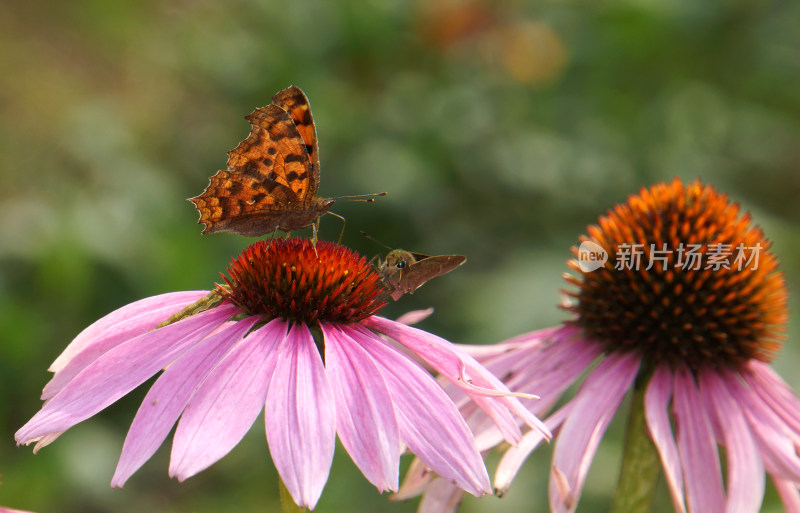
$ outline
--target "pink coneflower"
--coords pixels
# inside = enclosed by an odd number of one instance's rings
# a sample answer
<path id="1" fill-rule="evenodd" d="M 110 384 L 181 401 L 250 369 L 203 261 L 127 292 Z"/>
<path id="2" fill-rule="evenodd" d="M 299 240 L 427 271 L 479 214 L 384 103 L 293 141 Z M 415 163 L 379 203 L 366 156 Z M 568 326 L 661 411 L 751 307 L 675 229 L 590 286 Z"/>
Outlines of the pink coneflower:
<path id="1" fill-rule="evenodd" d="M 599 226 L 590 226 L 580 249 L 572 248 L 577 259 L 569 264 L 578 276 L 565 276 L 577 288 L 568 307 L 575 319 L 562 326 L 533 332 L 494 346 L 465 348 L 514 391 L 536 393 L 542 400 L 528 403 L 532 412 L 542 416 L 558 402 L 566 389 L 590 369 L 577 394 L 545 419 L 548 427 L 557 433 L 551 470 L 549 495 L 551 512 L 564 512 L 576 509 L 590 464 L 601 439 L 629 389 L 635 391 L 628 437 L 635 435 L 633 412 L 639 412 L 641 439 L 653 454 L 653 474 L 645 477 L 643 468 L 622 470 L 631 480 L 657 480 L 660 460 L 676 512 L 759 512 L 765 489 L 765 471 L 770 475 L 788 511 L 800 512 L 800 401 L 767 363 L 776 355 L 787 318 L 787 292 L 784 279 L 760 229 L 751 225 L 750 217 L 712 188 L 695 182 L 686 186 L 677 180 L 642 190 L 599 220 Z M 537 432 L 529 431 L 518 446 L 507 449 L 498 467 L 493 484 L 500 494 L 508 488 L 527 456 L 543 440 Z M 486 450 L 501 441 L 474 406 L 464 401 L 462 411 L 475 433 L 480 450 Z M 438 506 L 425 511 L 453 510 L 462 494 L 442 479 L 429 483 L 425 500 Z M 405 495 L 421 490 L 424 482 L 419 464 L 400 490 Z M 723 473 L 718 448 L 724 448 L 726 465 Z M 632 511 L 630 504 L 615 511 Z M 602 263 L 602 249 L 609 259 Z"/>
<path id="2" fill-rule="evenodd" d="M 313 509 L 328 478 L 336 435 L 366 478 L 380 490 L 397 490 L 401 442 L 432 468 L 475 496 L 491 491 L 488 476 L 469 429 L 454 404 L 432 376 L 393 344 L 403 346 L 460 387 L 484 409 L 511 443 L 521 440 L 514 414 L 538 429 L 545 429 L 505 386 L 467 354 L 437 336 L 375 315 L 386 303 L 387 293 L 373 267 L 352 250 L 331 243 L 276 239 L 251 245 L 229 267 L 225 285 L 215 291 L 181 292 L 148 298 L 126 306 L 97 321 L 79 335 L 49 369 L 56 373 L 43 391 L 44 407 L 15 435 L 19 443 L 46 445 L 67 429 L 102 410 L 163 369 L 135 415 L 111 484 L 120 487 L 157 450 L 176 422 L 169 473 L 181 481 L 201 471 L 228 453 L 243 437 L 263 408 L 270 456 L 296 504 Z"/>

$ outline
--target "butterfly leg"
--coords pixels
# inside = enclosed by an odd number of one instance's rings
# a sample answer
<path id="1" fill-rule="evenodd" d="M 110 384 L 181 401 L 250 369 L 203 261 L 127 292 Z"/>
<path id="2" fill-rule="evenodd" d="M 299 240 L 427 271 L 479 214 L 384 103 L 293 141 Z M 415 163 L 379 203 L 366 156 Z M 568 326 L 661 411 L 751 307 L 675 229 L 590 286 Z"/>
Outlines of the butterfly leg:
<path id="1" fill-rule="evenodd" d="M 346 219 L 342 216 L 330 211 L 326 213 L 334 216 L 342 220 L 342 226 L 339 237 L 337 243 L 337 244 L 341 244 L 341 243 L 345 229 L 346 223 Z"/>
<path id="2" fill-rule="evenodd" d="M 312 246 L 317 257 L 318 259 L 318 255 L 317 251 L 316 246 L 318 239 L 318 229 L 319 219 L 315 220 L 317 221 L 311 223 L 312 231 Z"/>

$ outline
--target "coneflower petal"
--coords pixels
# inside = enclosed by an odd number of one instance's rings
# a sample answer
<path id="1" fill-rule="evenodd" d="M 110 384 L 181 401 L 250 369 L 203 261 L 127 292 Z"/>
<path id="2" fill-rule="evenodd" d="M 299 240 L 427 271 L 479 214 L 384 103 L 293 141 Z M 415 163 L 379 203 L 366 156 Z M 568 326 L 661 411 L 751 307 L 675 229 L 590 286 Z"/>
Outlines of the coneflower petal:
<path id="1" fill-rule="evenodd" d="M 665 473 L 665 477 L 676 512 L 685 513 L 686 511 L 683 482 L 683 477 L 678 449 L 673 435 L 668 412 L 668 408 L 672 395 L 672 372 L 668 366 L 662 366 L 657 368 L 647 387 L 644 402 L 645 416 L 649 432 L 660 457 Z"/>
<path id="2" fill-rule="evenodd" d="M 44 387 L 41 399 L 46 400 L 53 396 L 69 381 L 88 365 L 104 353 L 124 342 L 152 330 L 172 314 L 207 294 L 207 291 L 190 291 L 164 294 L 143 299 L 122 307 L 106 315 L 82 331 L 53 362 L 48 370 L 55 373 L 51 380 Z"/>
<path id="3" fill-rule="evenodd" d="M 502 382 L 474 360 L 471 356 L 439 337 L 405 325 L 376 316 L 365 319 L 363 324 L 390 337 L 414 352 L 446 378 L 464 390 L 496 423 L 503 432 L 509 442 L 516 443 L 521 439 L 521 433 L 511 413 L 520 417 L 530 426 L 543 432 L 547 438 L 551 436 L 542 422 L 521 404 L 517 397 L 485 397 L 472 393 L 470 389 L 462 386 L 465 373 L 469 378 L 473 386 L 504 392 L 510 392 Z"/>
<path id="4" fill-rule="evenodd" d="M 464 491 L 443 478 L 435 478 L 430 484 L 418 507 L 417 513 L 455 513 L 464 497 Z"/>
<path id="5" fill-rule="evenodd" d="M 571 335 L 553 334 L 547 340 L 545 347 L 539 351 L 533 351 L 533 355 L 517 352 L 511 354 L 519 361 L 520 366 L 507 367 L 505 371 L 490 363 L 484 365 L 499 377 L 509 376 L 504 381 L 511 390 L 525 392 L 547 391 L 539 400 L 522 400 L 530 411 L 539 416 L 550 409 L 558 400 L 566 389 L 570 387 L 602 352 L 598 345 L 581 339 L 573 339 Z M 477 433 L 476 441 L 482 450 L 489 444 L 494 445 L 501 441 L 496 438 L 497 430 L 488 429 L 489 418 L 483 415 L 474 420 L 467 416 L 468 423 L 473 431 Z M 494 433 L 495 439 L 490 437 Z"/>
<path id="6" fill-rule="evenodd" d="M 611 354 L 592 371 L 574 399 L 571 413 L 562 426 L 555 446 L 550 489 L 550 505 L 553 513 L 574 511 L 593 457 L 605 431 L 637 374 L 641 359 L 634 353 Z M 558 486 L 559 482 L 568 487 Z"/>
<path id="7" fill-rule="evenodd" d="M 789 480 L 774 478 L 773 481 L 787 513 L 800 513 L 800 490 L 798 490 L 798 483 Z"/>
<path id="8" fill-rule="evenodd" d="M 688 511 L 693 512 L 711 512 L 724 511 L 725 502 L 716 442 L 710 419 L 708 418 L 693 376 L 688 369 L 680 368 L 675 372 L 673 408 L 676 420 L 677 441 L 683 469 Z"/>
<path id="9" fill-rule="evenodd" d="M 275 364 L 274 343 L 286 335 L 286 322 L 276 319 L 248 335 L 229 351 L 208 374 L 189 400 L 176 429 L 171 452 L 169 474 L 182 481 L 203 470 L 227 454 L 245 435 L 263 408 L 270 380 Z M 253 325 L 252 320 L 239 321 L 247 328 Z"/>
<path id="10" fill-rule="evenodd" d="M 790 436 L 791 430 L 783 421 L 759 396 L 756 391 L 746 385 L 735 375 L 728 375 L 725 379 L 731 393 L 747 418 L 751 431 L 760 447 L 765 466 L 770 474 L 777 474 L 778 478 L 789 479 L 800 483 L 800 456 L 797 455 L 795 438 Z"/>
<path id="11" fill-rule="evenodd" d="M 58 393 L 47 402 L 37 414 L 16 433 L 17 443 L 27 443 L 39 437 L 64 430 L 97 413 L 138 386 L 174 360 L 189 347 L 196 343 L 230 317 L 237 309 L 232 306 L 225 305 L 193 316 L 159 330 L 149 332 L 129 340 L 102 355 L 85 368 Z"/>
<path id="12" fill-rule="evenodd" d="M 129 429 L 111 485 L 121 487 L 133 473 L 152 456 L 165 439 L 178 419 L 192 395 L 200 384 L 234 344 L 238 343 L 258 318 L 252 317 L 238 322 L 229 322 L 230 326 L 206 338 L 190 349 L 169 367 L 165 371 L 155 382 L 146 395 Z"/>
<path id="13" fill-rule="evenodd" d="M 405 501 L 418 496 L 424 492 L 436 475 L 432 472 L 424 462 L 416 456 L 412 461 L 407 469 L 402 482 L 397 492 L 389 498 L 394 501 Z"/>
<path id="14" fill-rule="evenodd" d="M 284 483 L 297 505 L 311 509 L 316 505 L 329 474 L 335 446 L 336 418 L 334 397 L 320 356 L 308 327 L 303 324 L 293 324 L 286 338 L 276 345 L 277 362 L 266 400 L 265 423 L 268 442 L 273 461 Z"/>
<path id="15" fill-rule="evenodd" d="M 786 424 L 791 429 L 800 444 L 800 401 L 783 379 L 766 363 L 758 361 L 750 361 L 747 368 L 752 372 L 742 373 L 746 381 Z"/>
<path id="16" fill-rule="evenodd" d="M 735 401 L 729 391 L 728 386 L 715 371 L 702 372 L 700 379 L 700 387 L 707 410 L 715 415 L 721 441 L 726 449 L 728 461 L 727 496 L 726 513 L 758 513 L 763 499 L 765 485 L 764 465 L 752 436 L 746 419 L 741 410 L 741 405 Z"/>
<path id="17" fill-rule="evenodd" d="M 505 452 L 498 465 L 493 482 L 496 494 L 502 496 L 508 489 L 525 461 L 532 451 L 534 450 L 545 440 L 541 433 L 535 430 L 530 430 L 523 437 L 521 442 L 517 446 L 513 446 Z M 545 420 L 545 424 L 551 431 L 555 432 L 571 412 L 574 402 L 569 402 Z"/>
<path id="18" fill-rule="evenodd" d="M 347 326 L 337 326 L 322 322 L 321 326 L 325 341 L 325 367 L 336 402 L 336 429 L 341 442 L 356 464 L 368 480 L 380 490 L 397 490 L 399 479 L 400 440 L 398 426 L 390 394 L 378 368 L 368 353 L 353 339 Z"/>
<path id="19" fill-rule="evenodd" d="M 441 476 L 454 481 L 467 491 L 477 496 L 490 492 L 491 488 L 483 460 L 475 445 L 471 432 L 451 400 L 428 372 L 377 336 L 366 330 L 361 330 L 365 336 L 356 339 L 379 367 L 394 402 L 401 438 L 419 459 Z M 365 337 L 371 336 L 372 342 Z"/>

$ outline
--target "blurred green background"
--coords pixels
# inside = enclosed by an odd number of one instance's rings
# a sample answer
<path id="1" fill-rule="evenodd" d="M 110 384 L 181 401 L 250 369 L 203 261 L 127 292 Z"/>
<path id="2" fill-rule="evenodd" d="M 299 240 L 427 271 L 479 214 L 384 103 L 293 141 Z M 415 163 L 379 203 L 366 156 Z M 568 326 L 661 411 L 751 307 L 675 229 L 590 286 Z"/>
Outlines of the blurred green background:
<path id="1" fill-rule="evenodd" d="M 0 3 L 0 429 L 0 504 L 43 512 L 260 512 L 277 510 L 277 484 L 260 420 L 233 453 L 182 485 L 167 478 L 168 443 L 119 491 L 108 486 L 127 428 L 146 387 L 76 427 L 36 455 L 13 444 L 13 433 L 38 409 L 47 366 L 80 330 L 107 312 L 140 298 L 170 291 L 209 288 L 233 256 L 253 240 L 226 234 L 201 236 L 196 213 L 186 198 L 199 194 L 249 128 L 243 117 L 290 83 L 303 87 L 311 101 L 321 146 L 323 196 L 389 191 L 373 204 L 337 203 L 333 211 L 348 218 L 343 242 L 370 256 L 385 250 L 358 235 L 362 229 L 391 246 L 432 254 L 459 253 L 470 259 L 459 271 L 438 279 L 383 311 L 390 318 L 410 309 L 434 306 L 437 313 L 421 326 L 457 342 L 490 343 L 564 319 L 557 307 L 570 247 L 598 216 L 643 186 L 678 176 L 712 183 L 752 213 L 773 243 L 795 298 L 800 280 L 800 3 L 759 0 L 696 1 L 680 0 L 497 2 L 486 0 L 329 2 L 324 0 L 208 2 L 136 0 L 67 2 L 13 1 Z M 417 503 L 392 503 L 366 482 L 343 450 L 339 450 L 317 511 L 414 511 Z M 462 512 L 545 511 L 550 448 L 531 457 L 506 498 L 465 499 Z M 624 416 L 619 414 L 593 463 L 579 512 L 607 511 L 616 476 Z M 777 367 L 797 390 L 800 332 L 795 318 Z M 335 240 L 342 224 L 331 216 L 323 218 L 321 237 Z M 656 512 L 672 511 L 662 482 Z M 770 484 L 764 511 L 781 510 Z"/>

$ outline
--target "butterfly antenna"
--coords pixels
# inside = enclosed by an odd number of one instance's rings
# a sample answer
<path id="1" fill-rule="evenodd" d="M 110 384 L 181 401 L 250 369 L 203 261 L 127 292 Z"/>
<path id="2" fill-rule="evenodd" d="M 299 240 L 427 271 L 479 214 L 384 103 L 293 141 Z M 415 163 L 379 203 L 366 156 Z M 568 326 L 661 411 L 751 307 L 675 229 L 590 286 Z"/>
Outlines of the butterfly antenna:
<path id="1" fill-rule="evenodd" d="M 382 196 L 386 196 L 387 194 L 385 191 L 380 193 L 376 193 L 360 195 L 346 196 L 336 197 L 331 199 L 337 200 L 358 201 L 362 201 L 372 203 L 375 201 L 374 197 Z"/>
<path id="2" fill-rule="evenodd" d="M 387 249 L 391 251 L 394 248 L 392 248 L 371 236 L 364 231 L 362 230 L 360 231 L 361 235 L 370 240 Z"/>

